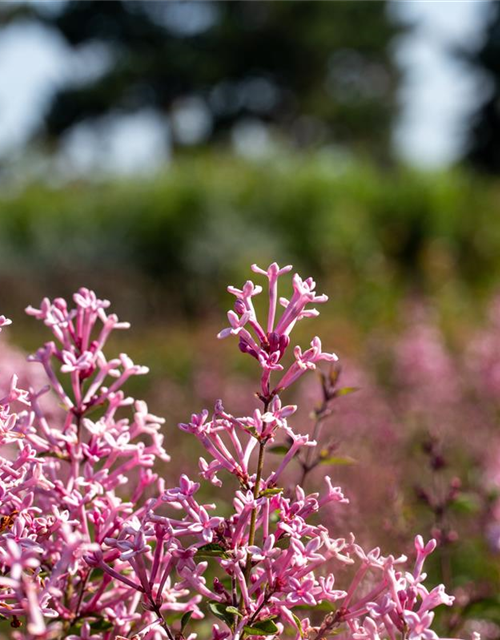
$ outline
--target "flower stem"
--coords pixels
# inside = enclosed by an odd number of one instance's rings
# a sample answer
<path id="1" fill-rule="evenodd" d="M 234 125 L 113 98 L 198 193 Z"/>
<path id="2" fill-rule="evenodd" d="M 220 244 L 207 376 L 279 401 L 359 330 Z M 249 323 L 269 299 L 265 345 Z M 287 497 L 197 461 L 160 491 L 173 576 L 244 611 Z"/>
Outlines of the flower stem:
<path id="1" fill-rule="evenodd" d="M 263 464 L 264 460 L 265 443 L 261 441 L 259 448 L 259 452 L 257 469 L 256 478 L 253 495 L 255 500 L 259 497 L 260 485 L 262 477 Z M 255 536 L 257 513 L 257 508 L 254 506 L 251 516 L 249 537 L 248 542 L 248 546 L 252 546 L 255 541 Z M 251 557 L 248 555 L 245 570 L 246 581 L 248 581 L 251 569 Z"/>
<path id="2" fill-rule="evenodd" d="M 325 618 L 322 624 L 317 633 L 312 640 L 324 640 L 340 623 L 342 619 L 342 616 L 346 613 L 345 609 L 341 608 L 334 613 L 328 614 Z"/>
<path id="3" fill-rule="evenodd" d="M 255 482 L 253 494 L 254 500 L 258 500 L 263 469 L 265 447 L 267 442 L 263 440 L 259 442 L 259 451 Z M 255 542 L 255 538 L 257 514 L 257 506 L 255 506 L 252 511 L 250 523 L 250 528 L 248 542 L 248 546 L 252 546 Z M 251 571 L 252 560 L 250 555 L 247 555 L 245 570 L 245 579 L 248 585 Z M 264 402 L 264 413 L 267 412 L 269 404 L 269 399 Z M 243 600 L 242 598 L 240 605 L 243 606 Z"/>
<path id="4" fill-rule="evenodd" d="M 85 592 L 86 587 L 92 571 L 91 568 L 85 575 L 81 583 L 80 591 L 77 602 L 75 610 L 75 618 L 78 618 L 80 614 L 80 610 Z"/>
<path id="5" fill-rule="evenodd" d="M 153 603 L 153 607 L 152 607 L 154 612 L 157 616 L 160 621 L 160 625 L 162 626 L 166 633 L 169 639 L 170 640 L 175 640 L 174 636 L 165 619 L 164 618 L 162 612 L 161 614 L 160 606 L 155 603 Z"/>

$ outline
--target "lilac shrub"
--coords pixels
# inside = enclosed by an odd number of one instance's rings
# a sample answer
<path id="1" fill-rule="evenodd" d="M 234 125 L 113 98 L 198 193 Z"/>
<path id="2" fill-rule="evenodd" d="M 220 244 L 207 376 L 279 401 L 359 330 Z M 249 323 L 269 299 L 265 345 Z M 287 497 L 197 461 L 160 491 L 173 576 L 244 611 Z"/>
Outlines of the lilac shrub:
<path id="1" fill-rule="evenodd" d="M 75 295 L 72 309 L 62 299 L 44 300 L 39 308 L 26 310 L 50 328 L 56 340 L 47 343 L 30 359 L 42 365 L 63 416 L 49 420 L 42 405 L 49 388 L 20 390 L 15 377 L 6 396 L 0 400 L 1 473 L 0 498 L 0 613 L 14 627 L 13 638 L 156 639 L 268 640 L 283 638 L 318 640 L 334 637 L 358 640 L 432 640 L 439 637 L 431 629 L 435 606 L 453 604 L 442 584 L 430 590 L 425 586 L 424 559 L 435 550 L 436 540 L 415 539 L 415 564 L 408 568 L 406 556 L 383 555 L 378 548 L 365 551 L 351 534 L 338 537 L 322 524 L 323 515 L 349 501 L 327 476 L 322 491 L 308 494 L 300 483 L 290 491 L 281 486 L 287 467 L 307 458 L 316 441 L 296 432 L 288 422 L 297 407 L 283 404 L 281 395 L 321 362 L 335 362 L 338 356 L 324 352 L 317 336 L 306 351 L 295 345 L 291 365 L 283 365 L 291 348 L 291 332 L 297 322 L 319 314 L 311 305 L 328 300 L 315 292 L 315 281 L 294 276 L 291 300 L 278 297 L 278 279 L 292 269 L 273 264 L 266 270 L 252 269 L 268 280 L 269 308 L 265 323 L 259 321 L 252 301 L 263 289 L 249 281 L 240 289 L 228 287 L 235 298 L 234 310 L 228 312 L 229 325 L 218 337 L 237 336 L 240 351 L 254 358 L 261 370 L 255 408 L 250 416 L 235 416 L 218 400 L 213 411 L 194 414 L 179 429 L 195 437 L 207 453 L 199 461 L 199 476 L 214 493 L 225 482 L 232 482 L 234 493 L 230 510 L 205 502 L 198 482 L 182 474 L 177 486 L 169 488 L 153 468 L 157 461 L 168 461 L 160 432 L 163 421 L 150 413 L 145 403 L 128 397 L 122 388 L 130 377 L 148 373 L 124 354 L 110 359 L 103 352 L 112 330 L 129 328 L 106 310 L 110 304 L 84 288 Z M 271 454 L 274 444 L 285 435 L 289 445 L 281 459 Z M 278 315 L 278 301 L 285 309 Z"/>

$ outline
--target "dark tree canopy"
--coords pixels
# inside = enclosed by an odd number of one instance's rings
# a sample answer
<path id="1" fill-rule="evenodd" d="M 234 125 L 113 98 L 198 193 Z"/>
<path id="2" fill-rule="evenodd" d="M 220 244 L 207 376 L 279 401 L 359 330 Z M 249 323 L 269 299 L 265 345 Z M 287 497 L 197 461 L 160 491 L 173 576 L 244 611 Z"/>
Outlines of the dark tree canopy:
<path id="1" fill-rule="evenodd" d="M 187 140 L 179 136 L 173 143 L 201 144 L 226 141 L 235 123 L 250 120 L 272 125 L 279 135 L 301 146 L 333 143 L 356 148 L 385 158 L 388 154 L 390 127 L 396 109 L 395 92 L 398 76 L 390 54 L 390 42 L 402 27 L 392 22 L 386 11 L 386 3 L 377 1 L 323 2 L 178 2 L 112 1 L 70 1 L 58 12 L 39 12 L 39 19 L 58 30 L 73 48 L 99 44 L 109 61 L 102 73 L 84 83 L 67 84 L 54 95 L 44 120 L 44 135 L 55 140 L 78 123 L 117 112 L 133 112 L 145 107 L 153 108 L 171 119 L 186 105 L 202 106 L 208 123 L 196 140 Z"/>
<path id="2" fill-rule="evenodd" d="M 495 174 L 500 172 L 500 3 L 492 2 L 490 6 L 490 18 L 483 43 L 477 52 L 467 56 L 468 60 L 478 72 L 484 76 L 486 98 L 479 107 L 472 120 L 469 134 L 466 160 L 473 166 L 482 171 Z"/>

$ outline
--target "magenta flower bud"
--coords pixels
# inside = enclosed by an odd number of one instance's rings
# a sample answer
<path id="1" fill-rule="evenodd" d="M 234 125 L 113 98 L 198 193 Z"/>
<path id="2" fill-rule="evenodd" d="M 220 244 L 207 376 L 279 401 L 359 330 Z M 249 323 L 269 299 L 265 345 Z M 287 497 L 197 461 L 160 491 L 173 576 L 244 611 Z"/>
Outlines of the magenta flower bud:
<path id="1" fill-rule="evenodd" d="M 229 601 L 229 593 L 221 582 L 216 576 L 213 581 L 213 585 L 214 591 L 216 594 L 221 595 L 225 596 Z"/>
<path id="2" fill-rule="evenodd" d="M 280 337 L 279 344 L 279 349 L 283 354 L 290 343 L 290 338 L 287 334 L 282 334 Z"/>
<path id="3" fill-rule="evenodd" d="M 280 349 L 280 336 L 275 332 L 271 332 L 268 337 L 268 339 L 270 351 L 272 353 Z"/>
<path id="4" fill-rule="evenodd" d="M 103 561 L 103 555 L 102 550 L 98 549 L 86 555 L 85 554 L 84 559 L 88 565 L 92 567 L 96 567 L 100 566 Z"/>
<path id="5" fill-rule="evenodd" d="M 244 353 L 248 353 L 250 349 L 250 348 L 246 342 L 242 339 L 240 339 L 238 343 L 238 346 L 241 352 Z"/>
<path id="6" fill-rule="evenodd" d="M 250 346 L 244 339 L 240 339 L 238 346 L 241 352 L 243 353 L 247 353 L 253 357 L 257 359 L 259 359 L 259 357 L 255 349 Z"/>
<path id="7" fill-rule="evenodd" d="M 243 300 L 238 298 L 237 300 L 236 298 L 234 305 L 234 309 L 237 314 L 241 316 L 242 315 L 246 312 L 246 307 L 243 301 Z"/>

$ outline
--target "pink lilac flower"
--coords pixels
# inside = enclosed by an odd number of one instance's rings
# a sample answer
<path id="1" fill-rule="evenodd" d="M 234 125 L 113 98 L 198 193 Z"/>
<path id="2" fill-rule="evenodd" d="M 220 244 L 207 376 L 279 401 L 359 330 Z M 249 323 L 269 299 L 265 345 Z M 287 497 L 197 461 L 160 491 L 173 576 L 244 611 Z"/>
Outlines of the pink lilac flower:
<path id="1" fill-rule="evenodd" d="M 311 348 L 303 353 L 298 346 L 294 351 L 296 362 L 281 379 L 280 383 L 271 391 L 270 380 L 272 371 L 280 371 L 284 368 L 280 363 L 290 342 L 289 335 L 297 321 L 305 317 L 313 317 L 319 314 L 317 310 L 305 308 L 310 304 L 326 302 L 328 298 L 324 295 L 316 295 L 314 281 L 311 277 L 303 281 L 297 273 L 293 278 L 293 294 L 291 300 L 279 299 L 285 309 L 275 326 L 278 278 L 291 270 L 291 266 L 281 268 L 274 262 L 267 270 L 260 269 L 256 264 L 252 266 L 253 271 L 267 277 L 269 282 L 269 312 L 265 331 L 256 316 L 252 298 L 262 292 L 262 287 L 255 285 L 249 280 L 241 290 L 231 286 L 227 290 L 236 296 L 235 310 L 227 312 L 231 326 L 218 334 L 219 339 L 236 334 L 239 338 L 239 348 L 243 353 L 247 353 L 257 359 L 262 369 L 261 384 L 262 399 L 267 403 L 277 394 L 292 384 L 308 369 L 314 369 L 320 360 L 334 361 L 338 357 L 334 354 L 322 353 L 320 340 L 316 337 L 311 344 Z M 245 328 L 248 324 L 253 331 L 255 337 Z"/>

